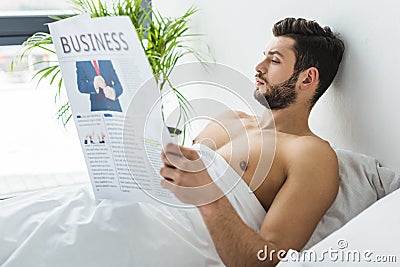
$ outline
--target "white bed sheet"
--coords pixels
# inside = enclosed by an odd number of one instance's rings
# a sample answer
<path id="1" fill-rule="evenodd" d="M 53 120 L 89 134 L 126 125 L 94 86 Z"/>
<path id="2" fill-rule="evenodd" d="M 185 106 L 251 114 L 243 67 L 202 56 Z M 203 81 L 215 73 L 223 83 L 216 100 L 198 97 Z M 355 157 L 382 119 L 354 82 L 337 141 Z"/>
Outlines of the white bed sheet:
<path id="1" fill-rule="evenodd" d="M 29 194 L 2 201 L 0 201 L 0 265 L 4 267 L 21 266 L 175 266 L 223 266 L 200 214 L 196 208 L 179 209 L 158 204 L 119 202 L 108 200 L 95 202 L 90 185 L 57 188 Z M 257 231 L 260 227 L 266 212 L 254 195 L 236 173 L 227 164 L 223 158 L 218 155 L 208 170 L 212 178 L 220 177 L 217 183 L 224 191 L 230 187 L 233 181 L 238 181 L 237 185 L 226 195 L 244 222 Z M 202 151 L 203 156 L 211 158 L 215 153 L 210 151 Z"/>
<path id="2" fill-rule="evenodd" d="M 219 266 L 223 265 L 215 249 L 210 236 L 197 209 L 178 209 L 166 206 L 143 203 L 118 202 L 109 200 L 95 202 L 90 185 L 64 187 L 27 194 L 8 200 L 0 201 L 0 264 L 5 267 L 16 266 L 189 266 Z M 314 244 L 344 224 L 353 217 L 378 199 L 398 186 L 400 180 L 398 175 L 387 169 L 378 171 L 375 159 L 357 154 L 337 151 L 340 165 L 341 185 L 339 197 L 321 221 L 308 244 Z M 202 154 L 210 159 L 217 156 L 208 171 L 213 178 L 224 177 L 218 184 L 224 190 L 232 186 L 232 181 L 240 181 L 227 196 L 240 216 L 249 226 L 258 231 L 265 216 L 264 209 L 246 185 L 220 156 L 205 148 Z M 373 231 L 383 230 L 376 225 Z M 393 215 L 394 209 L 389 214 Z"/>

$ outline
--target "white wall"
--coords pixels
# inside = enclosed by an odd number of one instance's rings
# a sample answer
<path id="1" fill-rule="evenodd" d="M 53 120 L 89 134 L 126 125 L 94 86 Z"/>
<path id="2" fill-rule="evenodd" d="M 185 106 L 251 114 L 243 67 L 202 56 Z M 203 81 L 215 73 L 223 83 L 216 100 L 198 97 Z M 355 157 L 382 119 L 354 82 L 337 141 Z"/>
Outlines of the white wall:
<path id="1" fill-rule="evenodd" d="M 311 127 L 317 134 L 330 141 L 334 147 L 348 149 L 373 156 L 386 166 L 400 170 L 400 138 L 399 110 L 400 89 L 397 81 L 400 71 L 400 33 L 400 2 L 396 0 L 367 1 L 359 0 L 305 0 L 301 1 L 289 0 L 272 1 L 260 0 L 247 1 L 213 0 L 184 1 L 180 0 L 153 0 L 154 6 L 163 14 L 169 16 L 180 15 L 194 3 L 201 9 L 193 22 L 193 30 L 207 35 L 206 40 L 216 61 L 230 66 L 242 72 L 251 79 L 254 75 L 254 66 L 262 57 L 261 53 L 271 38 L 271 26 L 279 19 L 290 16 L 314 19 L 323 25 L 329 25 L 333 30 L 341 33 L 346 45 L 346 50 L 343 62 L 335 82 L 315 107 L 310 120 Z"/>

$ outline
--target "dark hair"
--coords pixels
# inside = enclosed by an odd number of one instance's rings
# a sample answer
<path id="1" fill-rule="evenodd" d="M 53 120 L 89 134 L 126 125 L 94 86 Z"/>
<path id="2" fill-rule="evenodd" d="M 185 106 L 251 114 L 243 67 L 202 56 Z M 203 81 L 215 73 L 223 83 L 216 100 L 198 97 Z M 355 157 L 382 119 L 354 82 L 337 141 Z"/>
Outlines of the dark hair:
<path id="1" fill-rule="evenodd" d="M 283 36 L 292 37 L 295 41 L 294 50 L 296 56 L 295 71 L 300 72 L 312 67 L 316 67 L 319 72 L 319 85 L 310 103 L 312 108 L 316 102 L 328 88 L 332 82 L 338 70 L 343 54 L 345 47 L 343 41 L 338 38 L 327 26 L 323 28 L 316 22 L 307 20 L 300 18 L 285 18 L 274 25 L 272 30 L 275 37 Z"/>

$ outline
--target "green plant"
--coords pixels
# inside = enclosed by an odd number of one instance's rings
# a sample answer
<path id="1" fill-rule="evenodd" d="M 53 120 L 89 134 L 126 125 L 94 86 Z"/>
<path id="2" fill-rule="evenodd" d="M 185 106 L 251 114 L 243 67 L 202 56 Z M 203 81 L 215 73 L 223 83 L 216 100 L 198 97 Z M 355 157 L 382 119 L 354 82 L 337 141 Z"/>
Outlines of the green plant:
<path id="1" fill-rule="evenodd" d="M 142 0 L 119 0 L 108 6 L 100 0 L 70 0 L 72 7 L 77 14 L 88 13 L 93 17 L 114 16 L 129 16 L 137 32 L 139 39 L 147 57 L 160 90 L 161 90 L 167 85 L 171 88 L 177 97 L 179 105 L 180 113 L 177 124 L 178 126 L 181 120 L 186 121 L 189 117 L 190 105 L 186 99 L 173 85 L 169 79 L 171 72 L 182 57 L 189 55 L 193 55 L 198 61 L 203 62 L 203 57 L 196 51 L 186 44 L 200 34 L 192 34 L 188 33 L 189 28 L 188 24 L 192 15 L 196 13 L 197 9 L 193 8 L 189 8 L 181 17 L 175 18 L 164 17 L 149 4 L 144 7 Z M 22 49 L 13 62 L 13 65 L 28 55 L 32 50 L 37 48 L 45 50 L 50 53 L 55 54 L 55 51 L 48 45 L 52 44 L 52 39 L 50 34 L 39 32 L 33 35 L 22 45 Z M 34 78 L 37 77 L 39 83 L 45 80 L 57 88 L 55 99 L 58 100 L 62 89 L 62 79 L 58 62 L 56 61 L 46 61 L 49 65 L 40 69 L 34 74 Z M 65 126 L 72 116 L 69 103 L 61 103 L 57 112 L 57 116 Z M 64 18 L 58 17 L 53 17 L 58 20 Z M 37 62 L 34 64 L 40 64 L 44 62 Z"/>

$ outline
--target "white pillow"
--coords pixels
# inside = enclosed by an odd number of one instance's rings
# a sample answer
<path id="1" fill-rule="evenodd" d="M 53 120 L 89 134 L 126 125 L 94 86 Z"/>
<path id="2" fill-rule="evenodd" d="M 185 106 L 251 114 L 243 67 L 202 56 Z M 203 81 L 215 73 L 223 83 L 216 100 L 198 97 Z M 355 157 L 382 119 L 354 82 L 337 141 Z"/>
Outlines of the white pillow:
<path id="1" fill-rule="evenodd" d="M 339 166 L 340 184 L 338 193 L 336 199 L 330 208 L 322 218 L 316 228 L 309 241 L 303 249 L 307 249 L 320 241 L 333 232 L 341 227 L 354 217 L 367 208 L 376 201 L 400 187 L 400 173 L 381 166 L 377 160 L 370 156 L 345 150 L 336 149 Z"/>

